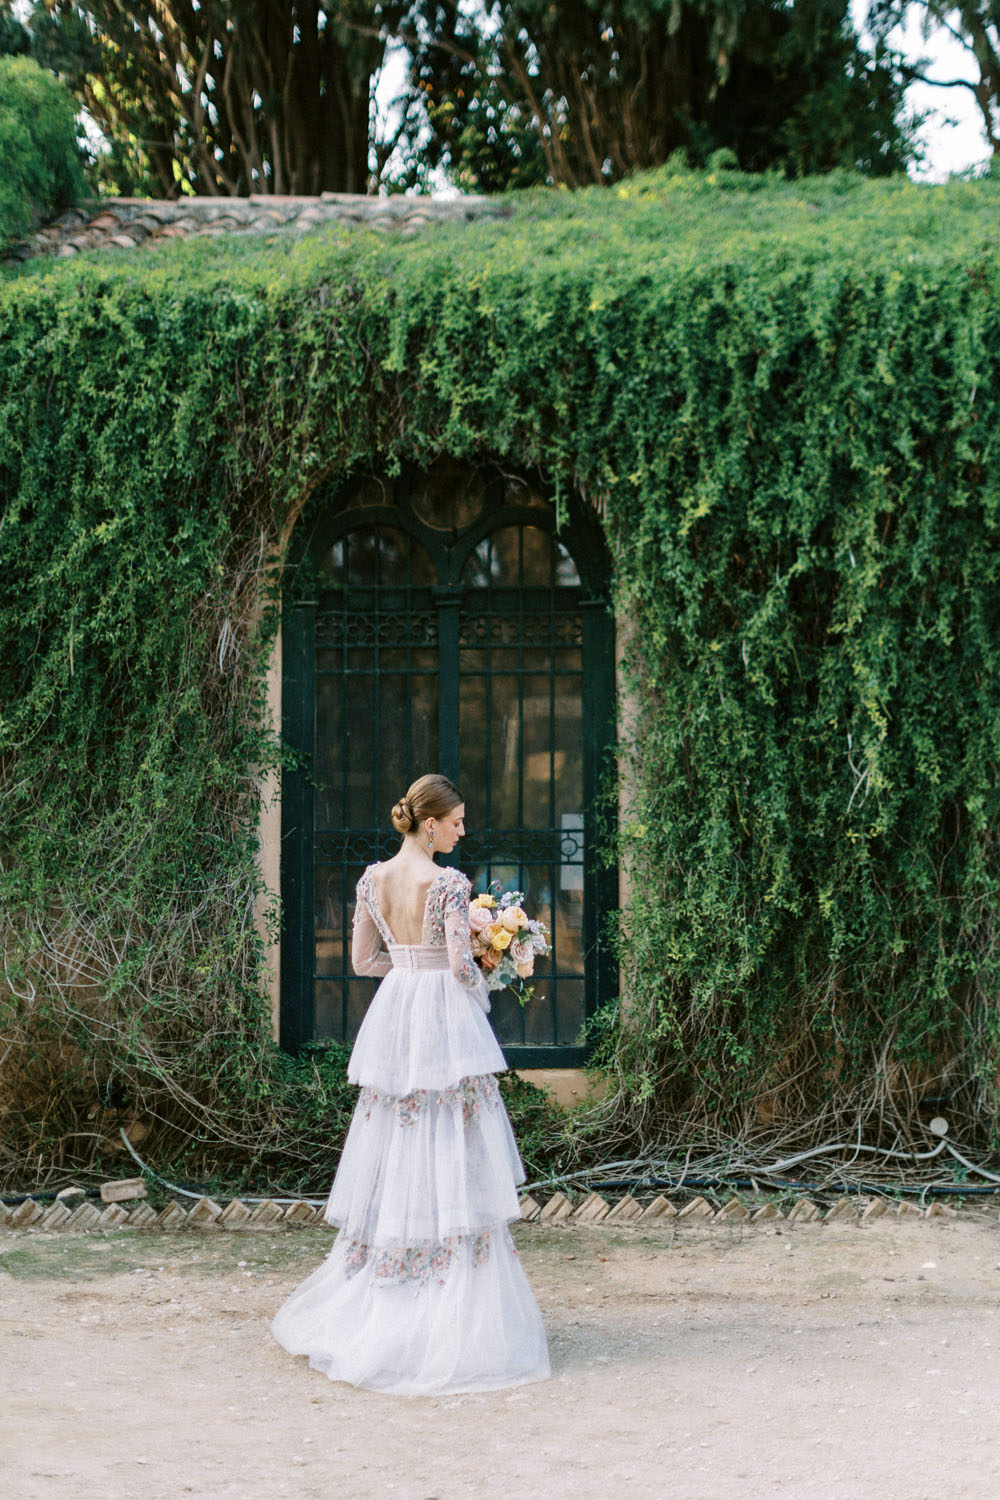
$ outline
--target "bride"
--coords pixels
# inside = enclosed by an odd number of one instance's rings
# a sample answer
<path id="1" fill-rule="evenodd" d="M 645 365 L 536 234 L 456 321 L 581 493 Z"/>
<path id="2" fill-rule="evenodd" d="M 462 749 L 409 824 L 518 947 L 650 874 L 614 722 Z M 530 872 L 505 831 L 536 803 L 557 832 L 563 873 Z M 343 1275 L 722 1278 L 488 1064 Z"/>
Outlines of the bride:
<path id="1" fill-rule="evenodd" d="M 357 1036 L 347 1076 L 362 1088 L 324 1215 L 340 1231 L 327 1260 L 290 1294 L 270 1325 L 276 1340 L 332 1379 L 386 1392 L 419 1395 L 494 1389 L 549 1377 L 549 1363 L 541 1317 L 507 1226 L 519 1217 L 516 1184 L 525 1178 L 495 1075 L 507 1066 L 484 1013 L 489 1009 L 485 982 L 471 955 L 469 921 L 470 882 L 459 871 L 434 865 L 434 854 L 451 852 L 464 832 L 464 806 L 458 790 L 440 774 L 419 777 L 392 810 L 392 822 L 404 838 L 396 856 L 366 869 L 357 887 L 351 963 L 358 974 L 384 976 Z"/>

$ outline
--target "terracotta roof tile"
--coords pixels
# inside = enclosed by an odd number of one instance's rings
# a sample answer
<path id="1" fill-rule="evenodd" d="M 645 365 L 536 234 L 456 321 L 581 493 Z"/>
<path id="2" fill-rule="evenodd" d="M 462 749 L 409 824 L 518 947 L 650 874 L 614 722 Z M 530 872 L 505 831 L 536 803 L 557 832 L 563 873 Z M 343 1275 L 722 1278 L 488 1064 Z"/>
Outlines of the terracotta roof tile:
<path id="1" fill-rule="evenodd" d="M 0 263 L 11 264 L 44 255 L 73 255 L 79 251 L 106 248 L 131 249 L 173 238 L 257 234 L 305 234 L 332 225 L 365 225 L 383 232 L 414 234 L 432 222 L 454 222 L 485 217 L 507 217 L 512 211 L 509 205 L 487 197 L 411 198 L 400 196 L 382 198 L 359 195 L 325 193 L 318 197 L 255 195 L 240 199 L 197 197 L 169 200 L 118 198 L 85 202 L 51 220 L 21 243 L 0 251 Z"/>

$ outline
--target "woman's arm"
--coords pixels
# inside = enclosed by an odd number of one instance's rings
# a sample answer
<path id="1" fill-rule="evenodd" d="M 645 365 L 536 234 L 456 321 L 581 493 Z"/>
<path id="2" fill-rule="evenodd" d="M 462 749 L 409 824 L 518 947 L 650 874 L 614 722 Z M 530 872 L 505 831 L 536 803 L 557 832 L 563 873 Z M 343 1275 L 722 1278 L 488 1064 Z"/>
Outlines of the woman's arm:
<path id="1" fill-rule="evenodd" d="M 445 935 L 451 971 L 455 978 L 472 992 L 478 1004 L 487 1013 L 490 1008 L 486 979 L 474 959 L 471 948 L 471 937 L 469 921 L 469 899 L 471 888 L 467 880 L 456 881 L 446 897 L 444 919 Z"/>
<path id="2" fill-rule="evenodd" d="M 380 977 L 388 973 L 392 966 L 391 958 L 382 945 L 381 936 L 377 926 L 365 901 L 359 896 L 356 903 L 352 936 L 351 962 L 355 973 L 361 976 Z"/>
<path id="3" fill-rule="evenodd" d="M 464 985 L 475 988 L 482 984 L 485 988 L 485 980 L 473 957 L 471 949 L 469 924 L 467 912 L 452 912 L 445 917 L 445 930 L 451 973 Z"/>

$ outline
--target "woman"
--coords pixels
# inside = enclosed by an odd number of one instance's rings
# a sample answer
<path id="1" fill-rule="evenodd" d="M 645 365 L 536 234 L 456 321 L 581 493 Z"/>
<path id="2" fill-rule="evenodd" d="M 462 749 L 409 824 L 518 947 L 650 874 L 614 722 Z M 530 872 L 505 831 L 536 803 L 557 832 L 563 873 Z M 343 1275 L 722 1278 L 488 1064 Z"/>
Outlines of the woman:
<path id="1" fill-rule="evenodd" d="M 326 1219 L 340 1230 L 327 1261 L 293 1292 L 270 1325 L 280 1344 L 335 1380 L 387 1392 L 413 1395 L 493 1389 L 548 1377 L 550 1368 L 540 1315 L 506 1225 L 519 1217 L 516 1187 L 525 1176 L 494 1075 L 507 1066 L 484 1013 L 489 1009 L 485 982 L 471 955 L 469 920 L 470 883 L 459 871 L 434 866 L 434 854 L 451 852 L 464 832 L 462 797 L 446 777 L 419 777 L 392 810 L 392 822 L 404 838 L 396 856 L 367 868 L 358 884 L 351 964 L 358 974 L 385 976 L 365 1017 L 352 1052 L 348 1077 L 362 1087 L 326 1209 Z"/>

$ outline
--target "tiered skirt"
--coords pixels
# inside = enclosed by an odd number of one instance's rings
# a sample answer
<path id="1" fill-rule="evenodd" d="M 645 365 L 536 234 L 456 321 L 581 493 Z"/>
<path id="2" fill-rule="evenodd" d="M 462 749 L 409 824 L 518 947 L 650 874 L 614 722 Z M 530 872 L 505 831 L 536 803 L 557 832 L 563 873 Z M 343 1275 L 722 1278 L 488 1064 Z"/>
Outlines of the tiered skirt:
<path id="1" fill-rule="evenodd" d="M 392 970 L 376 993 L 352 1053 L 349 1077 L 362 1087 L 327 1205 L 325 1218 L 340 1229 L 329 1258 L 288 1297 L 271 1324 L 276 1340 L 332 1379 L 380 1391 L 415 1395 L 495 1389 L 548 1377 L 549 1363 L 541 1317 L 507 1226 L 519 1217 L 516 1187 L 525 1177 L 494 1073 L 505 1068 L 504 1057 L 476 1000 L 447 970 Z"/>

